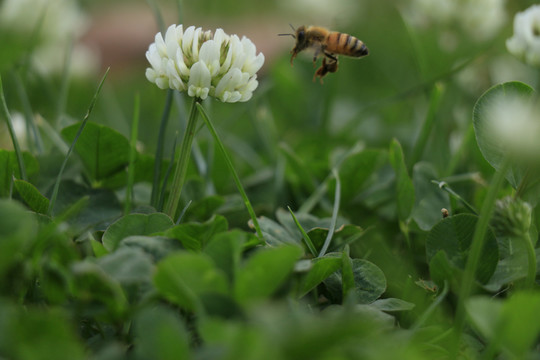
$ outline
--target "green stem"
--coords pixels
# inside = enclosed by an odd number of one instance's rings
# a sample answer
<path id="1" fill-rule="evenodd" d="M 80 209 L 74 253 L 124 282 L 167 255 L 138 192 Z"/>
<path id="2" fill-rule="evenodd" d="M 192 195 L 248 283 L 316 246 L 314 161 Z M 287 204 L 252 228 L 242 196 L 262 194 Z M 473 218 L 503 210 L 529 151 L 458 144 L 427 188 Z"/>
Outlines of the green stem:
<path id="1" fill-rule="evenodd" d="M 140 96 L 137 94 L 134 101 L 134 111 L 133 115 L 131 132 L 130 143 L 130 152 L 128 168 L 128 177 L 126 189 L 126 196 L 124 210 L 124 215 L 128 215 L 131 210 L 132 198 L 134 181 L 135 177 L 135 163 L 137 154 L 136 145 L 138 135 L 138 131 L 140 102 Z"/>
<path id="2" fill-rule="evenodd" d="M 473 237 L 466 264 L 459 295 L 456 317 L 456 321 L 454 325 L 456 346 L 454 346 L 454 358 L 457 358 L 457 354 L 459 347 L 459 342 L 465 326 L 466 316 L 465 304 L 472 292 L 475 280 L 475 276 L 482 254 L 486 232 L 494 210 L 496 200 L 500 189 L 504 182 L 506 174 L 511 164 L 509 157 L 504 159 L 500 170 L 496 172 L 483 203 Z"/>
<path id="3" fill-rule="evenodd" d="M 17 159 L 19 167 L 21 179 L 27 181 L 26 169 L 25 166 L 22 153 L 14 130 L 11 118 L 5 99 L 1 76 L 0 79 L 0 102 L 1 100 L 0 108 L 0 112 L 6 121 Z"/>
<path id="4" fill-rule="evenodd" d="M 106 72 L 100 82 L 96 91 L 92 99 L 86 114 L 84 117 L 64 159 L 54 185 L 47 213 L 50 216 L 54 215 L 52 214 L 58 194 L 60 182 L 65 168 L 68 160 L 75 147 L 76 144 L 91 114 L 97 100 L 99 94 L 101 90 L 109 72 L 110 68 L 107 68 Z"/>
<path id="5" fill-rule="evenodd" d="M 162 115 L 161 120 L 156 149 L 155 159 L 154 166 L 154 175 L 151 196 L 151 205 L 157 208 L 158 201 L 158 197 L 160 193 L 160 189 L 161 169 L 163 156 L 164 140 L 171 107 L 173 95 L 173 90 L 169 89 L 167 93 L 166 101 Z"/>
<path id="6" fill-rule="evenodd" d="M 340 205 L 341 191 L 341 186 L 339 176 L 337 170 L 333 168 L 332 173 L 336 180 L 336 184 L 334 202 L 333 210 L 330 227 L 328 231 L 328 234 L 325 240 L 318 257 L 324 256 L 332 240 L 336 225 Z"/>
<path id="7" fill-rule="evenodd" d="M 214 139 L 219 148 L 232 175 L 235 183 L 240 194 L 249 213 L 259 239 L 263 240 L 264 238 L 261 230 L 255 213 L 245 191 L 235 170 L 231 160 L 213 125 L 201 104 L 197 103 L 196 105 L 207 127 Z"/>
<path id="8" fill-rule="evenodd" d="M 426 145 L 434 125 L 436 117 L 436 114 L 439 108 L 440 100 L 442 96 L 444 88 L 441 83 L 435 83 L 431 92 L 429 106 L 427 114 L 418 138 L 415 144 L 410 161 L 408 170 L 411 174 L 414 166 L 417 162 L 421 159 L 426 147 Z"/>
<path id="9" fill-rule="evenodd" d="M 191 148 L 195 133 L 196 128 L 197 116 L 196 106 L 201 100 L 194 97 L 191 107 L 187 125 L 184 134 L 180 151 L 180 156 L 176 165 L 176 167 L 172 185 L 168 200 L 165 207 L 165 213 L 174 219 L 176 214 L 187 172 L 191 152 Z"/>
<path id="10" fill-rule="evenodd" d="M 537 266 L 536 254 L 533 242 L 532 241 L 528 232 L 527 232 L 523 239 L 526 243 L 526 247 L 528 262 L 528 269 L 526 286 L 531 289 L 534 287 L 536 278 Z"/>
<path id="11" fill-rule="evenodd" d="M 440 181 L 432 180 L 431 182 L 439 186 L 439 188 L 447 192 L 454 198 L 458 200 L 468 209 L 474 214 L 476 215 L 478 214 L 475 208 L 463 198 L 458 194 L 444 181 Z"/>
<path id="12" fill-rule="evenodd" d="M 301 233 L 303 237 L 305 243 L 307 247 L 311 253 L 314 257 L 317 257 L 317 251 L 311 239 L 307 233 L 305 231 L 299 222 L 294 213 L 290 207 L 288 207 L 288 209 L 297 227 Z"/>

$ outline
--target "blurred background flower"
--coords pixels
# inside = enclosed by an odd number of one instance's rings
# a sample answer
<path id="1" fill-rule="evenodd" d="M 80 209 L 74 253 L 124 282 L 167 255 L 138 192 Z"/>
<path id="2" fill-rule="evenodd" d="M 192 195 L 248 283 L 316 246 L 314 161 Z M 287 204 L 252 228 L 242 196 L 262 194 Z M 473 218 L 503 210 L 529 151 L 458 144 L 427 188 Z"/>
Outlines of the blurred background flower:
<path id="1" fill-rule="evenodd" d="M 404 8 L 403 13 L 405 17 L 413 26 L 423 28 L 430 28 L 436 25 L 439 26 L 443 25 L 456 31 L 455 27 L 466 32 L 474 41 L 484 41 L 492 38 L 500 31 L 506 20 L 505 0 L 411 0 Z"/>
<path id="2" fill-rule="evenodd" d="M 521 160 L 538 160 L 540 155 L 540 143 L 538 139 L 540 136 L 540 109 L 533 99 L 521 96 L 516 96 L 502 94 L 494 98 L 486 109 L 486 118 L 491 119 L 492 123 L 491 129 L 493 138 L 498 140 L 501 147 L 506 151 L 508 155 Z"/>
<path id="3" fill-rule="evenodd" d="M 23 36 L 31 36 L 35 33 L 40 35 L 37 39 L 38 45 L 33 49 L 31 64 L 43 74 L 51 73 L 58 73 L 63 69 L 66 50 L 70 43 L 73 42 L 71 69 L 73 74 L 86 75 L 94 72 L 98 67 L 99 61 L 96 54 L 89 48 L 77 42 L 86 32 L 89 24 L 88 19 L 75 1 L 69 0 L 4 0 L 0 6 L 0 27 L 3 31 L 7 30 Z"/>
<path id="4" fill-rule="evenodd" d="M 514 35 L 506 41 L 506 45 L 509 52 L 521 60 L 530 65 L 536 66 L 540 66 L 540 5 L 534 5 L 522 12 L 517 13 L 514 18 Z"/>

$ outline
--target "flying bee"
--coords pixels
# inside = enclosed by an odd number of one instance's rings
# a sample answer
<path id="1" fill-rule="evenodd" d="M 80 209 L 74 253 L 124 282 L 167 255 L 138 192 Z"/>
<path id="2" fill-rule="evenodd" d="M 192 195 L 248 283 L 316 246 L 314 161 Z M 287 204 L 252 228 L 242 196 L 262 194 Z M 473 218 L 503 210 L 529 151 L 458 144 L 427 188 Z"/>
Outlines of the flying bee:
<path id="1" fill-rule="evenodd" d="M 334 31 L 330 31 L 326 28 L 315 26 L 301 26 L 296 29 L 291 24 L 294 34 L 278 34 L 281 36 L 291 36 L 297 40 L 295 46 L 291 51 L 291 66 L 298 53 L 306 49 L 313 49 L 314 53 L 313 60 L 314 66 L 320 54 L 324 55 L 322 64 L 315 73 L 313 80 L 315 81 L 317 77 L 320 77 L 321 83 L 324 76 L 328 73 L 336 72 L 338 68 L 338 55 L 343 55 L 356 58 L 367 56 L 369 53 L 368 49 L 362 41 L 351 35 Z"/>

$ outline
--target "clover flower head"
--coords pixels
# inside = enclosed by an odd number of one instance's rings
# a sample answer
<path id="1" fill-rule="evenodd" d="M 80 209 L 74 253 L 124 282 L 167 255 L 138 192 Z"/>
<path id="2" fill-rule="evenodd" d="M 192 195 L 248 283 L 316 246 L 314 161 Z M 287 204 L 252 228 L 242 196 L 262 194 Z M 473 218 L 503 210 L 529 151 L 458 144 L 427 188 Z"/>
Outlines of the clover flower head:
<path id="1" fill-rule="evenodd" d="M 527 234 L 531 225 L 532 206 L 519 198 L 509 196 L 502 199 L 497 200 L 492 220 L 492 226 L 496 229 L 498 233 L 504 236 L 517 236 L 521 237 Z"/>
<path id="2" fill-rule="evenodd" d="M 540 66 L 540 5 L 533 5 L 524 11 L 516 14 L 514 18 L 514 35 L 506 41 L 506 46 L 509 52 L 521 60 L 530 65 L 536 66 Z"/>
<path id="3" fill-rule="evenodd" d="M 191 26 L 184 30 L 182 25 L 172 25 L 166 30 L 164 38 L 160 32 L 155 37 L 155 41 L 150 45 L 146 55 L 151 67 L 146 69 L 146 76 L 149 81 L 154 83 L 163 90 L 168 88 L 186 92 L 189 96 L 199 98 L 203 100 L 209 96 L 214 97 L 223 102 L 239 102 L 248 101 L 252 96 L 253 91 L 258 87 L 257 72 L 264 64 L 264 57 L 262 53 L 257 54 L 255 45 L 246 37 L 240 38 L 236 35 L 227 35 L 221 28 L 213 32 Z"/>

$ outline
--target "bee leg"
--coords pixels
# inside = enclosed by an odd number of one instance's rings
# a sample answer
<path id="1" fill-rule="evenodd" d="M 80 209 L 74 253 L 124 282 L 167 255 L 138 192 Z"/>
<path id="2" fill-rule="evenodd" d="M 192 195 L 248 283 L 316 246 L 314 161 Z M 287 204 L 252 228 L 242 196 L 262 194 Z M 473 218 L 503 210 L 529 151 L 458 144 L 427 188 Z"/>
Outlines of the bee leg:
<path id="1" fill-rule="evenodd" d="M 323 60 L 321 67 L 318 68 L 314 75 L 313 80 L 314 82 L 318 76 L 320 79 L 321 85 L 323 82 L 323 77 L 330 73 L 336 72 L 338 68 L 338 63 L 337 58 L 331 59 L 331 61 L 327 62 L 327 58 L 326 56 Z"/>
<path id="2" fill-rule="evenodd" d="M 337 62 L 337 56 L 335 56 L 335 55 L 331 53 L 326 53 L 328 52 L 324 51 L 324 55 L 328 58 L 334 61 L 335 62 Z"/>
<path id="3" fill-rule="evenodd" d="M 317 66 L 316 65 L 316 62 L 318 57 L 320 53 L 320 49 L 316 49 L 313 57 L 313 67 Z"/>
<path id="4" fill-rule="evenodd" d="M 291 51 L 292 55 L 290 61 L 291 66 L 293 66 L 293 61 L 297 55 L 298 52 L 294 49 Z"/>

